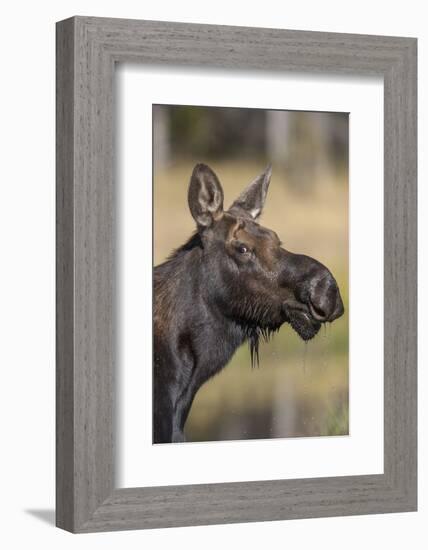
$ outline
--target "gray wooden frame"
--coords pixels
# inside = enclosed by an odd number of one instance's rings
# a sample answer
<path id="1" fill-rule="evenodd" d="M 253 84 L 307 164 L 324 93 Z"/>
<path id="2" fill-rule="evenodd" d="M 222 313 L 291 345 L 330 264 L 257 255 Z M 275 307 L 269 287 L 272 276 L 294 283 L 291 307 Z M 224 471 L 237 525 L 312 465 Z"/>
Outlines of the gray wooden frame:
<path id="1" fill-rule="evenodd" d="M 294 518 L 411 511 L 417 508 L 416 249 L 417 80 L 416 71 L 416 39 L 410 38 L 341 34 L 129 20 L 76 17 L 57 23 L 57 448 L 57 526 L 73 532 L 83 532 L 288 519 Z M 384 79 L 384 142 L 385 300 L 384 323 L 384 474 L 375 475 L 184 486 L 116 489 L 114 483 L 115 262 L 114 126 L 114 68 L 116 62 L 213 67 L 257 71 L 303 71 L 363 75 L 381 75 Z"/>

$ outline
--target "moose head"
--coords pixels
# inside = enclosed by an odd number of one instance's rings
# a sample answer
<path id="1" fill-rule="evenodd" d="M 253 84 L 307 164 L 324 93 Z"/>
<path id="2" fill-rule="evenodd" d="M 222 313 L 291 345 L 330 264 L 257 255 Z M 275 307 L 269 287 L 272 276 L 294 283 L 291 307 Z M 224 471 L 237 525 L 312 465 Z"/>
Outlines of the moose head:
<path id="1" fill-rule="evenodd" d="M 289 323 L 304 341 L 315 336 L 323 323 L 332 322 L 343 314 L 344 309 L 337 283 L 330 271 L 318 261 L 308 256 L 293 253 L 287 250 L 276 233 L 258 223 L 266 198 L 271 177 L 270 166 L 245 189 L 226 211 L 223 205 L 223 190 L 218 178 L 211 168 L 204 164 L 197 164 L 192 173 L 188 194 L 189 206 L 203 245 L 205 264 L 214 283 L 211 288 L 214 294 L 211 298 L 224 315 L 237 320 L 247 329 L 250 343 L 256 352 L 259 334 L 267 335 L 276 330 L 284 323 Z"/>

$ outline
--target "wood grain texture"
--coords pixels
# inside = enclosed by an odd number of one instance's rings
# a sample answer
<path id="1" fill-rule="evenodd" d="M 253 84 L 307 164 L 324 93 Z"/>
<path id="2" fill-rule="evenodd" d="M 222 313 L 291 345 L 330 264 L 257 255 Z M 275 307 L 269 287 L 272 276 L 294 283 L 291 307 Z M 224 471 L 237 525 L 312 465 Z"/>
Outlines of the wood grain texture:
<path id="1" fill-rule="evenodd" d="M 416 510 L 417 486 L 416 417 L 416 109 L 416 39 L 405 38 L 127 20 L 77 17 L 57 23 L 57 525 L 72 532 L 85 532 L 342 515 L 409 511 Z M 120 489 L 114 488 L 115 426 L 114 418 L 115 316 L 115 206 L 113 110 L 114 94 L 114 63 L 128 62 L 254 71 L 292 71 L 384 76 L 385 97 L 385 208 L 385 315 L 384 474 L 346 477 L 185 486 Z"/>
<path id="2" fill-rule="evenodd" d="M 74 324 L 73 298 L 74 294 L 74 280 L 73 276 L 74 256 L 73 230 L 74 222 L 74 187 L 73 183 L 74 175 L 73 163 L 74 157 L 74 106 L 73 101 L 74 79 L 74 23 L 59 25 L 56 40 L 57 71 L 56 78 L 57 107 L 56 112 L 56 289 L 56 521 L 58 526 L 71 531 L 74 527 L 74 438 L 73 433 L 74 411 L 74 351 L 73 346 Z"/>

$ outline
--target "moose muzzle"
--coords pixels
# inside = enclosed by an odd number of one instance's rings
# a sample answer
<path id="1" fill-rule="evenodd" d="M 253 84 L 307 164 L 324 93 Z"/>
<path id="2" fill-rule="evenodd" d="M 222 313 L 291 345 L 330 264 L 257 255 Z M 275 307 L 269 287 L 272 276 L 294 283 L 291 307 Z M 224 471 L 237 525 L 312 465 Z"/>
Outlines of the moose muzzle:
<path id="1" fill-rule="evenodd" d="M 344 311 L 343 303 L 337 283 L 330 271 L 322 264 L 316 260 L 308 256 L 290 253 L 286 251 L 284 276 L 288 280 L 288 284 L 293 288 L 296 299 L 307 307 L 313 319 L 321 323 L 327 322 L 331 322 L 343 315 Z M 290 285 L 291 280 L 294 284 Z"/>

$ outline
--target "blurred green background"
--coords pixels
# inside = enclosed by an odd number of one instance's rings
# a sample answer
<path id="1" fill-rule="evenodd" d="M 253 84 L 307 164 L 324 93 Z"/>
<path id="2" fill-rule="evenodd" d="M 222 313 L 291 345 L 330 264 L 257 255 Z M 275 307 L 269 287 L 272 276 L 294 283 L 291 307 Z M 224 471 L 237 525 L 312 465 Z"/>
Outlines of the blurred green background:
<path id="1" fill-rule="evenodd" d="M 247 344 L 241 347 L 224 370 L 205 384 L 196 395 L 185 429 L 187 441 L 198 441 L 338 435 L 349 434 L 348 354 L 348 115 L 344 113 L 327 113 L 208 107 L 153 105 L 154 208 L 154 266 L 159 264 L 194 231 L 195 226 L 187 205 L 187 189 L 193 166 L 198 162 L 208 163 L 218 175 L 225 192 L 226 209 L 243 188 L 271 162 L 274 168 L 268 196 L 260 223 L 275 230 L 288 250 L 309 255 L 319 260 L 330 269 L 337 280 L 345 306 L 345 315 L 322 330 L 313 340 L 305 343 L 285 324 L 269 343 L 260 345 L 260 368 L 252 369 Z"/>

